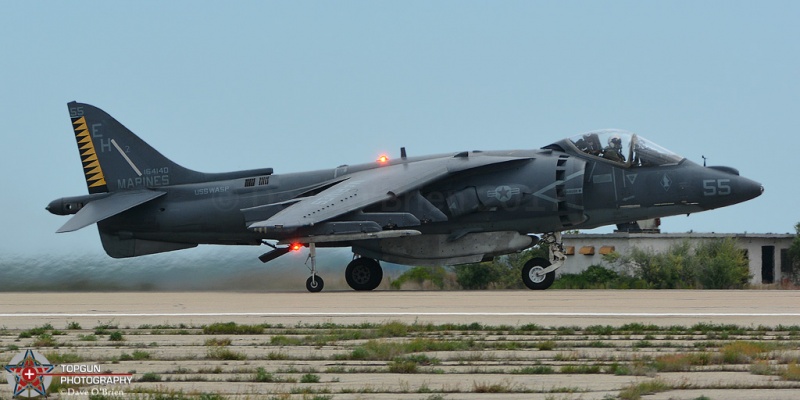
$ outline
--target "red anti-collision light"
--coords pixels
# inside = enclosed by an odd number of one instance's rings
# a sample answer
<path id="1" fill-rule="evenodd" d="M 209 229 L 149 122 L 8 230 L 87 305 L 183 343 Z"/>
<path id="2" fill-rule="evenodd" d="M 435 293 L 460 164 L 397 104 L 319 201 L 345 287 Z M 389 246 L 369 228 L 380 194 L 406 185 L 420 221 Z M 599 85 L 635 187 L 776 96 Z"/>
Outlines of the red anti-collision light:
<path id="1" fill-rule="evenodd" d="M 294 243 L 290 245 L 290 250 L 293 251 L 299 251 L 304 246 L 300 243 Z"/>
<path id="2" fill-rule="evenodd" d="M 386 155 L 380 155 L 377 160 L 378 163 L 383 164 L 387 163 L 389 160 L 388 156 Z"/>

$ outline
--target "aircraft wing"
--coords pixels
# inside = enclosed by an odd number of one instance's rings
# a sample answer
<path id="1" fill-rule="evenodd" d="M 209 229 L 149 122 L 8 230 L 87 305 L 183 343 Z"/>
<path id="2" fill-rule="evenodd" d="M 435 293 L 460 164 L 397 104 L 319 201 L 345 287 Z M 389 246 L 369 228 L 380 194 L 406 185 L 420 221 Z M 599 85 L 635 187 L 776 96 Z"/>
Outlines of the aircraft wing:
<path id="1" fill-rule="evenodd" d="M 138 190 L 136 191 L 116 192 L 107 197 L 89 202 L 82 208 L 60 228 L 55 233 L 71 232 L 103 220 L 164 195 L 166 192 L 146 190 Z"/>
<path id="2" fill-rule="evenodd" d="M 339 216 L 395 197 L 457 172 L 494 165 L 529 161 L 531 157 L 499 156 L 490 156 L 473 153 L 460 153 L 453 157 L 445 157 L 391 165 L 353 173 L 345 180 L 313 196 L 305 198 L 283 210 L 266 220 L 255 222 L 249 225 L 249 229 L 282 230 L 290 230 L 314 225 Z"/>

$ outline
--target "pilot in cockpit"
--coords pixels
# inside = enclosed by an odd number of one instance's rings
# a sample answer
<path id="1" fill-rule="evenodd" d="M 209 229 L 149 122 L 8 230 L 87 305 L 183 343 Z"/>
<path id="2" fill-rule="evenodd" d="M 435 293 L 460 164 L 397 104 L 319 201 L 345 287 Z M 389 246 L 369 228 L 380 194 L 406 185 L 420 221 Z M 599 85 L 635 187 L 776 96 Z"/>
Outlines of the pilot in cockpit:
<path id="1" fill-rule="evenodd" d="M 580 150 L 588 154 L 596 156 L 600 156 L 602 152 L 602 146 L 599 139 L 597 133 L 591 134 L 584 134 L 581 138 L 574 142 L 576 146 Z"/>
<path id="2" fill-rule="evenodd" d="M 626 160 L 625 156 L 622 153 L 622 141 L 619 135 L 616 134 L 608 138 L 608 145 L 603 151 L 602 157 L 609 160 L 617 162 L 624 163 Z"/>

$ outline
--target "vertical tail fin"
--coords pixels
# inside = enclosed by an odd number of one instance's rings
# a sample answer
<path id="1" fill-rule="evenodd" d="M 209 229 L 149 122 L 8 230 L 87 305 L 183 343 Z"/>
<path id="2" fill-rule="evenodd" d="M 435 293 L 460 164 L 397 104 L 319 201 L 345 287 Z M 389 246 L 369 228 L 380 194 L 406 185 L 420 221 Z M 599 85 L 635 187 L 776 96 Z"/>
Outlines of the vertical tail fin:
<path id="1" fill-rule="evenodd" d="M 169 160 L 104 111 L 88 104 L 69 102 L 68 107 L 87 183 L 88 190 L 91 194 L 195 182 L 202 180 L 207 175 L 187 169 Z"/>

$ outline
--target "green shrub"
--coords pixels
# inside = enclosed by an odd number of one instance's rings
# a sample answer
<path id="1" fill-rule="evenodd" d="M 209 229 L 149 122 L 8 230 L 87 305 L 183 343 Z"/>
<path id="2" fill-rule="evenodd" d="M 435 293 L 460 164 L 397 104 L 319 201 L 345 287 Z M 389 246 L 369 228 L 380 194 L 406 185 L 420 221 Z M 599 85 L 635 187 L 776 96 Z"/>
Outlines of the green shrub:
<path id="1" fill-rule="evenodd" d="M 793 240 L 788 251 L 789 257 L 791 261 L 792 265 L 792 276 L 794 283 L 800 285 L 800 223 L 796 223 L 795 227 L 797 235 Z"/>
<path id="2" fill-rule="evenodd" d="M 418 369 L 418 364 L 413 361 L 405 359 L 398 359 L 400 358 L 394 360 L 388 364 L 388 368 L 389 372 L 394 373 L 416 373 Z"/>
<path id="3" fill-rule="evenodd" d="M 486 263 L 476 263 L 460 265 L 454 267 L 457 283 L 463 288 L 468 290 L 487 289 L 494 283 L 500 280 L 503 272 L 495 262 L 488 262 Z"/>
<path id="4" fill-rule="evenodd" d="M 698 246 L 695 253 L 698 268 L 697 279 L 702 287 L 708 289 L 740 289 L 746 287 L 751 276 L 747 259 L 742 251 L 736 247 L 736 240 L 729 237 L 723 239 L 708 241 Z"/>
<path id="5" fill-rule="evenodd" d="M 399 276 L 397 279 L 392 281 L 390 285 L 391 289 L 398 289 L 407 282 L 414 282 L 420 285 L 427 281 L 432 283 L 437 289 L 444 289 L 444 280 L 447 273 L 446 269 L 440 266 L 434 267 L 418 267 L 420 266 L 411 268 Z"/>
<path id="6" fill-rule="evenodd" d="M 549 251 L 547 247 L 541 246 L 535 246 L 521 252 L 500 256 L 489 262 L 466 264 L 453 267 L 457 282 L 463 289 L 518 289 L 524 287 L 520 278 L 522 269 L 525 263 L 532 258 L 539 257 L 549 259 Z"/>
<path id="7" fill-rule="evenodd" d="M 701 241 L 695 247 L 687 240 L 672 246 L 667 251 L 660 253 L 636 248 L 632 249 L 629 255 L 619 257 L 616 263 L 630 267 L 630 271 L 636 280 L 628 282 L 631 288 L 679 289 L 684 288 L 729 289 L 746 287 L 750 277 L 748 262 L 742 250 L 737 248 L 735 238 L 724 238 Z"/>
<path id="8" fill-rule="evenodd" d="M 619 289 L 642 288 L 647 287 L 647 283 L 642 280 L 619 273 L 612 269 L 599 265 L 591 265 L 585 270 L 577 274 L 562 274 L 554 283 L 553 288 L 566 289 Z"/>
<path id="9" fill-rule="evenodd" d="M 56 342 L 51 334 L 44 333 L 39 335 L 33 343 L 33 347 L 52 347 L 56 346 Z"/>
<path id="10" fill-rule="evenodd" d="M 236 352 L 231 350 L 226 346 L 213 346 L 208 348 L 207 353 L 207 359 L 220 360 L 242 360 L 246 359 L 246 355 L 242 353 Z"/>
<path id="11" fill-rule="evenodd" d="M 691 245 L 687 239 L 678 244 L 671 246 L 667 252 L 657 253 L 636 248 L 632 249 L 629 260 L 633 266 L 634 276 L 643 280 L 652 288 L 663 289 L 689 288 L 695 286 L 696 272 L 695 266 L 691 264 Z"/>
<path id="12" fill-rule="evenodd" d="M 272 374 L 267 372 L 266 372 L 265 368 L 261 367 L 257 368 L 257 369 L 253 379 L 254 382 L 262 382 L 266 383 L 270 382 L 274 382 L 275 380 Z"/>
<path id="13" fill-rule="evenodd" d="M 50 363 L 57 364 L 61 364 L 78 363 L 84 361 L 83 357 L 75 353 L 64 353 L 51 352 L 44 354 Z"/>
<path id="14" fill-rule="evenodd" d="M 141 382 L 160 382 L 161 380 L 161 376 L 153 372 L 147 372 L 140 377 L 138 381 Z"/>

